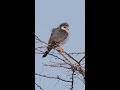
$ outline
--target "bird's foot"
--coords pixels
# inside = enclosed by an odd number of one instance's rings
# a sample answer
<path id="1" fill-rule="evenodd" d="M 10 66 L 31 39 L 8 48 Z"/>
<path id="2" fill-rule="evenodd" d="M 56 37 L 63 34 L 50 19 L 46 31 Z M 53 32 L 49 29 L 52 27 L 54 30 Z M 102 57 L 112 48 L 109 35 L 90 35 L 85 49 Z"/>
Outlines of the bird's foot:
<path id="1" fill-rule="evenodd" d="M 64 49 L 62 48 L 60 48 L 60 54 L 64 53 Z"/>

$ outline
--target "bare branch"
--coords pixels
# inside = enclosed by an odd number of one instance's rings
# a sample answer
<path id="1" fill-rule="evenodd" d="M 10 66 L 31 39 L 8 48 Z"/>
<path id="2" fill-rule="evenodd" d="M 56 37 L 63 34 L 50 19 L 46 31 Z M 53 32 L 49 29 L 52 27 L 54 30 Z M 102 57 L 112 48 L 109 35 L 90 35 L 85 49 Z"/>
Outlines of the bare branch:
<path id="1" fill-rule="evenodd" d="M 56 79 L 66 82 L 70 82 L 72 81 L 65 80 L 59 77 L 60 76 L 54 77 L 52 77 L 44 75 L 38 74 L 36 72 L 35 76 L 36 75 L 43 77 L 49 78 Z"/>
<path id="2" fill-rule="evenodd" d="M 68 69 L 72 69 L 71 68 L 64 66 L 60 64 L 59 65 L 57 64 L 58 65 L 53 64 L 55 65 L 50 65 L 44 64 L 44 66 L 56 67 L 60 68 L 60 67 Z"/>
<path id="3" fill-rule="evenodd" d="M 82 77 L 83 78 L 84 78 L 83 80 L 85 81 L 85 56 L 83 56 L 80 60 L 74 59 L 76 58 L 72 55 L 76 55 L 85 54 L 85 52 L 80 52 L 76 53 L 78 52 L 70 53 L 65 51 L 65 52 L 61 54 L 58 49 L 55 48 L 55 49 L 57 52 L 58 53 L 51 52 L 47 55 L 52 56 L 55 58 L 53 59 L 57 59 L 61 61 L 60 63 L 56 62 L 51 62 L 51 60 L 49 64 L 43 64 L 43 66 L 44 66 L 48 67 L 47 66 L 51 68 L 57 68 L 61 69 L 62 68 L 66 70 L 67 70 L 68 73 L 64 75 L 66 75 L 66 77 L 70 77 L 70 79 L 66 80 L 61 77 L 59 76 L 61 75 L 55 76 L 49 76 L 35 73 L 37 74 L 34 75 L 38 76 L 43 77 L 50 79 L 54 79 L 58 80 L 56 84 L 60 81 L 67 82 L 71 84 L 69 86 L 71 87 L 68 89 L 72 90 L 75 88 L 73 87 L 75 83 L 74 84 L 74 79 L 76 79 L 74 78 L 79 79 L 79 77 L 77 78 L 75 76 L 77 75 Z M 40 39 L 35 35 L 36 44 L 40 44 L 39 46 L 35 47 L 35 53 L 38 54 L 44 54 L 44 53 L 43 49 L 47 47 L 48 44 Z M 39 85 L 35 83 L 35 85 L 41 89 L 42 90 L 43 90 L 40 85 Z"/>
<path id="4" fill-rule="evenodd" d="M 69 57 L 76 62 L 79 63 L 79 62 L 66 52 L 65 53 L 67 56 L 68 54 L 68 58 Z"/>
<path id="5" fill-rule="evenodd" d="M 71 90 L 73 90 L 74 80 L 74 71 L 73 69 L 72 76 L 72 81 Z"/>
<path id="6" fill-rule="evenodd" d="M 41 86 L 36 83 L 34 84 L 38 87 L 39 87 L 40 90 L 43 90 Z"/>
<path id="7" fill-rule="evenodd" d="M 80 63 L 85 57 L 85 56 L 78 62 Z"/>

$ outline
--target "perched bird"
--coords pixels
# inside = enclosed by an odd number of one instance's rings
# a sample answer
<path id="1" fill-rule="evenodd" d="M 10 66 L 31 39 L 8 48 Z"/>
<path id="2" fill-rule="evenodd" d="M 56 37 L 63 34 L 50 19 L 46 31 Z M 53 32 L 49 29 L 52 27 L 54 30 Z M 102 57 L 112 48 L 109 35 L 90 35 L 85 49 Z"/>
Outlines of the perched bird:
<path id="1" fill-rule="evenodd" d="M 42 57 L 46 57 L 47 55 L 51 50 L 56 48 L 59 47 L 60 49 L 59 48 L 60 53 L 63 53 L 64 51 L 60 46 L 66 43 L 67 39 L 68 39 L 69 33 L 68 34 L 69 27 L 68 23 L 64 23 L 60 24 L 57 28 L 53 29 L 49 40 L 48 43 L 47 50 Z"/>

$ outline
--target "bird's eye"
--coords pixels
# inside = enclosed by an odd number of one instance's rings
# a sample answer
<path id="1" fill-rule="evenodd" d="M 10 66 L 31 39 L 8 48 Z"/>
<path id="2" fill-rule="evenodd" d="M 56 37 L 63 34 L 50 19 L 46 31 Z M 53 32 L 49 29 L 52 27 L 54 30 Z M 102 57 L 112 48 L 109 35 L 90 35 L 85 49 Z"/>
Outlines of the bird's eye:
<path id="1" fill-rule="evenodd" d="M 65 25 L 64 28 L 66 28 Z"/>

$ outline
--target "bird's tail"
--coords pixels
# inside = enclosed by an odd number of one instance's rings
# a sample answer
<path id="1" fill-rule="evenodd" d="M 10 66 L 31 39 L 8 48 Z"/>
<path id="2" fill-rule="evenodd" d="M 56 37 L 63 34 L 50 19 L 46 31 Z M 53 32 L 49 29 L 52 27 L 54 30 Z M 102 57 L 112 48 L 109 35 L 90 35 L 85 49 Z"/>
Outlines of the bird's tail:
<path id="1" fill-rule="evenodd" d="M 46 51 L 42 57 L 46 57 L 50 51 L 51 50 L 47 51 Z"/>

